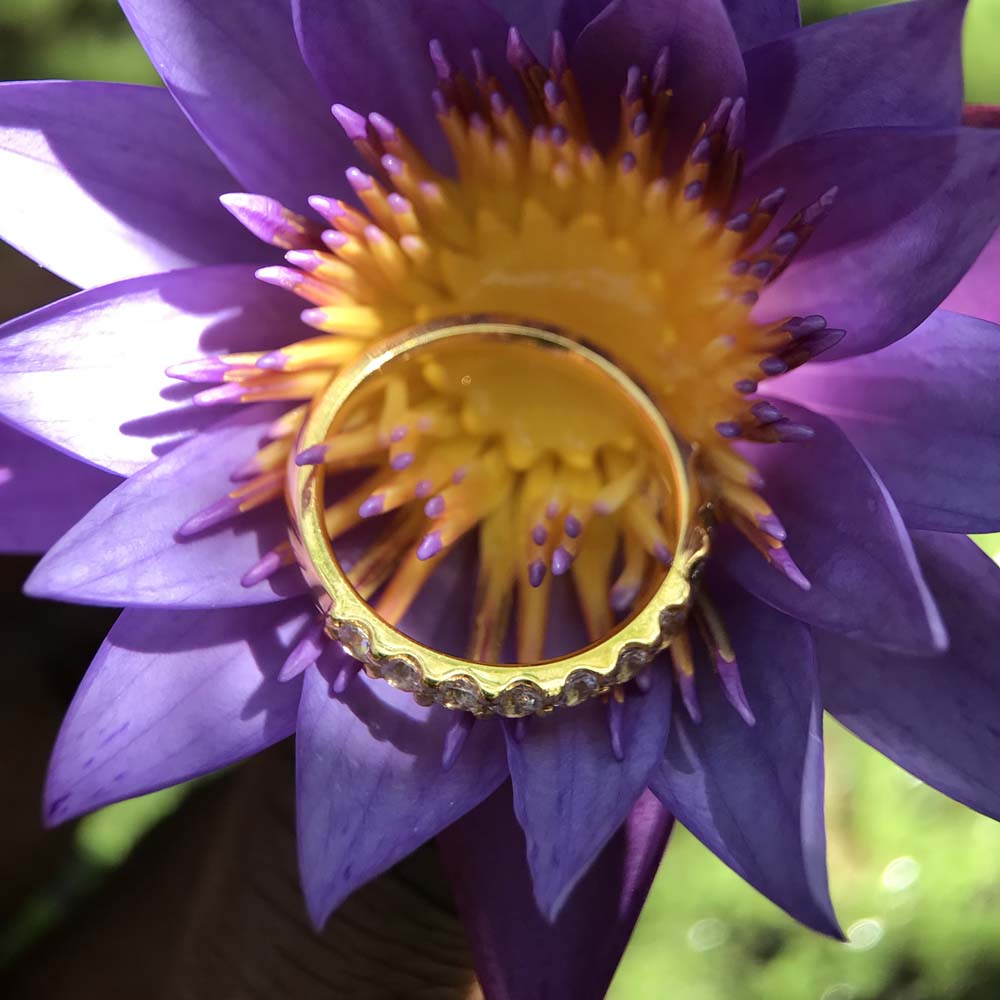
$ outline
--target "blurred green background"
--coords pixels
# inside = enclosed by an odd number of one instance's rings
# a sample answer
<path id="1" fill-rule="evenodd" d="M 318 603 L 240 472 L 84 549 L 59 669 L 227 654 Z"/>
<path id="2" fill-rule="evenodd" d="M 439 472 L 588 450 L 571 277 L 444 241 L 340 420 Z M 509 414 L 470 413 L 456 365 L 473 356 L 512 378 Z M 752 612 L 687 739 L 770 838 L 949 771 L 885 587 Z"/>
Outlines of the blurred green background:
<path id="1" fill-rule="evenodd" d="M 955 805 L 862 745 L 832 721 L 827 721 L 828 819 L 832 892 L 849 941 L 842 945 L 802 929 L 743 883 L 683 830 L 677 831 L 610 997 L 614 1000 L 990 1000 L 1000 997 L 1000 826 Z M 2 0 L 0 7 L 0 51 L 5 79 L 66 77 L 156 82 L 156 77 L 112 0 Z M 13 958 L 63 914 L 66 900 L 98 883 L 104 874 L 122 862 L 141 837 L 176 805 L 185 790 L 173 790 L 99 812 L 77 826 L 74 874 L 56 896 L 47 891 L 32 897 L 16 919 L 0 929 L 0 966 Z M 967 96 L 970 101 L 1000 103 L 1000 0 L 972 0 L 966 27 Z M 874 4 L 851 0 L 803 0 L 803 14 L 809 22 Z M 1000 539 L 980 540 L 993 556 L 1000 552 Z"/>

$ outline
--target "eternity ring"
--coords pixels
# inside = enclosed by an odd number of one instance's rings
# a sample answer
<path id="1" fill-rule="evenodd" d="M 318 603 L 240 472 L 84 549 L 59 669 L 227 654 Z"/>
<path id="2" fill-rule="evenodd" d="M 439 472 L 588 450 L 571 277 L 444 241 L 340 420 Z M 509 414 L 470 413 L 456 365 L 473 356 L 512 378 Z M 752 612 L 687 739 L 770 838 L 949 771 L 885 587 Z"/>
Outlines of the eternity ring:
<path id="1" fill-rule="evenodd" d="M 687 618 L 699 568 L 707 557 L 710 537 L 704 510 L 699 510 L 695 482 L 672 431 L 644 390 L 615 364 L 594 350 L 551 329 L 475 317 L 409 329 L 340 371 L 316 401 L 299 434 L 297 454 L 322 443 L 336 433 L 349 403 L 364 393 L 372 378 L 388 368 L 471 342 L 470 338 L 558 353 L 569 363 L 583 366 L 626 405 L 648 440 L 651 463 L 659 463 L 675 507 L 676 532 L 669 569 L 640 605 L 604 639 L 562 657 L 529 664 L 478 663 L 429 648 L 383 620 L 357 592 L 334 553 L 324 522 L 324 465 L 291 466 L 286 494 L 292 517 L 292 543 L 329 635 L 361 663 L 367 673 L 413 694 L 419 702 L 485 715 L 516 718 L 575 704 L 604 693 L 636 676 L 668 645 Z"/>

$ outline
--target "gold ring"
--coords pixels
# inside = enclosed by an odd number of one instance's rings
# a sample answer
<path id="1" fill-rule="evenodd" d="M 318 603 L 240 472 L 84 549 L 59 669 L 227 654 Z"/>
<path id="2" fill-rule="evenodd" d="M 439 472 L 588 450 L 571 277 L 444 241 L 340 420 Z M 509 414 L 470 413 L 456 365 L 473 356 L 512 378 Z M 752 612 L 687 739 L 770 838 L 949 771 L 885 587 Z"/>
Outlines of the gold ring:
<path id="1" fill-rule="evenodd" d="M 290 466 L 287 497 L 293 520 L 292 544 L 330 636 L 362 663 L 367 673 L 413 694 L 421 704 L 439 703 L 451 709 L 516 718 L 575 704 L 604 693 L 634 677 L 666 647 L 687 618 L 699 569 L 707 556 L 710 539 L 707 523 L 699 514 L 692 477 L 671 429 L 643 389 L 619 368 L 593 349 L 551 330 L 483 317 L 428 325 L 408 330 L 341 370 L 315 402 L 300 432 L 296 454 L 325 441 L 345 406 L 373 375 L 419 351 L 463 338 L 486 338 L 494 342 L 518 342 L 569 356 L 603 376 L 608 386 L 625 399 L 651 436 L 672 486 L 678 530 L 669 569 L 647 602 L 604 639 L 563 657 L 530 664 L 503 665 L 476 662 L 441 653 L 412 639 L 382 619 L 356 591 L 335 556 L 324 522 L 324 466 Z"/>

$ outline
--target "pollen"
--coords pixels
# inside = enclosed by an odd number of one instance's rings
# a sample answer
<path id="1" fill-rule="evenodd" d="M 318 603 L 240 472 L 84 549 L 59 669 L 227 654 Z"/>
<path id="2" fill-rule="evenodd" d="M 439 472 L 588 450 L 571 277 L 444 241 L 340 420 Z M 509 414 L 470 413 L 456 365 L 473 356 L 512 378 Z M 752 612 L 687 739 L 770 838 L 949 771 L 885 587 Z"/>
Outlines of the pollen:
<path id="1" fill-rule="evenodd" d="M 784 548 L 785 530 L 759 491 L 762 480 L 737 448 L 740 441 L 799 443 L 812 435 L 756 392 L 761 383 L 808 361 L 843 337 L 819 316 L 794 317 L 763 327 L 751 315 L 762 289 L 782 273 L 833 205 L 835 189 L 776 225 L 786 194 L 780 187 L 736 213 L 733 208 L 742 167 L 745 102 L 725 97 L 679 156 L 669 53 L 629 70 L 621 91 L 618 133 L 609 149 L 597 146 L 558 32 L 545 66 L 512 29 L 507 56 L 520 85 L 511 93 L 475 51 L 465 72 L 433 41 L 430 55 L 438 76 L 432 105 L 455 162 L 452 174 L 435 171 L 394 122 L 335 104 L 334 117 L 358 151 L 358 165 L 347 171 L 352 200 L 316 195 L 309 202 L 321 225 L 259 195 L 226 195 L 225 206 L 255 234 L 286 251 L 286 265 L 262 268 L 257 277 L 302 297 L 311 334 L 274 352 L 202 359 L 170 369 L 175 378 L 215 384 L 195 395 L 198 404 L 285 400 L 293 404 L 258 455 L 240 470 L 235 490 L 183 527 L 191 532 L 278 496 L 285 463 L 325 464 L 331 475 L 364 469 L 363 482 L 327 510 L 332 539 L 372 518 L 392 518 L 394 527 L 351 570 L 356 587 L 388 621 L 402 620 L 438 561 L 465 536 L 477 537 L 480 567 L 470 657 L 499 663 L 513 604 L 517 605 L 516 660 L 529 663 L 543 655 L 551 580 L 569 574 L 591 639 L 607 633 L 670 560 L 664 494 L 625 420 L 565 373 L 499 359 L 490 350 L 425 361 L 403 376 L 386 377 L 335 436 L 307 454 L 293 455 L 294 433 L 308 407 L 340 369 L 382 339 L 430 322 L 487 314 L 552 327 L 589 344 L 637 380 L 695 456 L 700 483 L 720 516 L 744 533 L 768 560 L 803 588 L 809 585 Z M 718 617 L 704 604 L 695 616 L 723 674 L 734 661 Z M 248 586 L 293 558 L 284 547 L 247 572 Z M 673 648 L 676 675 L 686 691 L 693 671 L 689 645 Z M 727 689 L 739 705 L 738 677 Z"/>

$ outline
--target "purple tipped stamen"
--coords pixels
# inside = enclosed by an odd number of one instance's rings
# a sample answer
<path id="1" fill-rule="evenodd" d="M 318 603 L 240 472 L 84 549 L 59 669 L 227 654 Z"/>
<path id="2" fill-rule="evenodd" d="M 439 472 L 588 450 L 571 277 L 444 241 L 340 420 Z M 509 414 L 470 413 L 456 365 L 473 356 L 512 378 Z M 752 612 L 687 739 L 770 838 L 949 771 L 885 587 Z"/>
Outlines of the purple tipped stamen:
<path id="1" fill-rule="evenodd" d="M 568 572 L 574 560 L 574 556 L 564 547 L 560 545 L 553 552 L 551 565 L 554 576 L 561 576 Z"/>
<path id="2" fill-rule="evenodd" d="M 192 360 L 168 367 L 164 372 L 168 377 L 193 384 L 221 382 L 232 367 L 218 356 Z"/>
<path id="3" fill-rule="evenodd" d="M 294 648 L 285 661 L 278 675 L 278 680 L 284 682 L 291 680 L 298 676 L 317 661 L 325 648 L 327 640 L 322 619 L 312 626 Z"/>
<path id="4" fill-rule="evenodd" d="M 231 382 L 196 393 L 191 399 L 194 404 L 200 406 L 209 406 L 241 402 L 246 392 L 246 387 L 239 383 Z"/>
<path id="5" fill-rule="evenodd" d="M 332 682 L 331 689 L 334 695 L 339 696 L 344 694 L 353 680 L 357 677 L 361 670 L 361 664 L 345 653 L 344 661 L 341 665 Z"/>
<path id="6" fill-rule="evenodd" d="M 360 517 L 365 518 L 369 518 L 377 516 L 383 513 L 385 505 L 385 496 L 382 494 L 373 494 L 364 501 L 360 506 L 358 512 Z"/>
<path id="7" fill-rule="evenodd" d="M 657 542 L 654 546 L 653 554 L 657 561 L 664 567 L 669 567 L 673 561 L 673 557 L 669 548 L 663 542 Z"/>
<path id="8" fill-rule="evenodd" d="M 228 520 L 239 512 L 241 500 L 226 496 L 211 504 L 184 522 L 177 531 L 178 535 L 185 538 L 195 536 Z"/>
<path id="9" fill-rule="evenodd" d="M 725 696 L 747 725 L 754 726 L 756 721 L 755 716 L 750 706 L 743 687 L 738 665 L 735 660 L 728 660 L 719 653 L 715 653 L 714 660 L 718 675 L 722 685 Z"/>
<path id="10" fill-rule="evenodd" d="M 322 464 L 327 454 L 327 445 L 321 443 L 309 447 L 295 456 L 295 464 L 300 467 Z"/>
<path id="11" fill-rule="evenodd" d="M 424 505 L 424 512 L 427 517 L 432 519 L 437 518 L 444 514 L 446 507 L 446 502 L 444 497 L 439 494 L 430 498 Z"/>
<path id="12" fill-rule="evenodd" d="M 443 548 L 443 543 L 441 535 L 439 531 L 434 531 L 425 535 L 418 546 L 416 554 L 418 559 L 425 561 L 432 558 L 440 553 Z"/>
<path id="13" fill-rule="evenodd" d="M 231 193 L 220 196 L 220 202 L 244 227 L 260 240 L 286 250 L 307 248 L 315 244 L 317 229 L 307 219 L 287 209 L 274 199 L 265 196 L 242 193 Z"/>
<path id="14" fill-rule="evenodd" d="M 251 569 L 247 571 L 241 579 L 241 585 L 246 588 L 251 588 L 271 577 L 275 573 L 285 565 L 285 561 L 281 553 L 275 549 L 264 555 Z"/>

